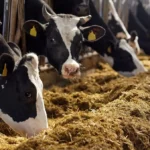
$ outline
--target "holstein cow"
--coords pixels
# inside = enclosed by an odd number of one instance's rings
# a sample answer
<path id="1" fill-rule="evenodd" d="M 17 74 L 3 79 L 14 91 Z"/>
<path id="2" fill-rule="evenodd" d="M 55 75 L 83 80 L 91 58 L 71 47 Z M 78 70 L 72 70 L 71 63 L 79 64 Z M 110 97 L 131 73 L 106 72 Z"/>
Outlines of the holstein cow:
<path id="1" fill-rule="evenodd" d="M 39 76 L 38 63 L 38 59 L 37 55 L 33 53 L 29 53 L 21 57 L 21 56 L 18 48 L 19 47 L 12 43 L 6 43 L 2 36 L 0 38 L 0 52 L 2 52 L 0 55 L 0 118 L 14 130 L 20 134 L 29 137 L 33 136 L 37 134 L 48 127 L 47 117 L 44 105 L 44 102 L 42 94 L 43 86 L 42 82 Z"/>
<path id="2" fill-rule="evenodd" d="M 93 25 L 94 24 L 100 25 L 100 26 L 104 27 L 106 31 L 106 35 L 100 40 L 99 40 L 94 43 L 85 43 L 86 45 L 91 47 L 99 53 L 103 58 L 106 62 L 108 62 L 111 67 L 116 71 L 125 76 L 131 76 L 139 74 L 137 73 L 145 72 L 146 70 L 133 51 L 133 48 L 128 44 L 126 40 L 122 39 L 118 41 L 112 33 L 108 27 L 104 22 L 97 12 L 92 1 L 90 0 L 89 1 L 87 0 L 87 2 L 88 3 L 84 4 L 84 8 L 86 7 L 90 9 L 89 11 L 92 16 L 91 20 L 85 24 L 84 23 L 84 27 Z M 67 3 L 69 0 L 61 0 L 61 4 L 63 1 L 63 5 L 60 6 L 59 4 L 59 0 L 55 0 L 54 2 L 53 0 L 54 6 L 54 11 L 57 13 L 70 13 L 78 15 L 82 15 L 81 14 L 82 11 L 77 11 L 81 9 L 82 9 L 83 5 L 82 6 L 83 0 L 78 1 L 76 6 L 75 0 L 74 3 Z M 56 3 L 57 1 L 57 5 L 55 5 Z M 58 4 L 58 9 L 57 7 Z M 76 8 L 78 9 L 73 9 Z M 65 5 L 65 9 L 64 7 Z"/>
<path id="3" fill-rule="evenodd" d="M 150 41 L 149 43 L 150 39 L 150 33 L 148 29 L 146 29 L 136 16 L 133 14 L 131 10 L 129 12 L 128 27 L 129 32 L 133 30 L 134 30 L 138 33 L 139 39 L 139 44 L 140 46 L 146 54 L 150 55 Z"/>
<path id="4" fill-rule="evenodd" d="M 47 13 L 47 15 L 42 15 L 42 8 L 43 4 L 44 6 L 48 12 L 52 12 L 51 8 L 42 0 L 26 0 L 25 3 L 25 19 L 27 22 L 25 23 L 24 27 L 28 34 L 26 35 L 27 43 L 27 50 L 30 51 L 34 52 L 39 55 L 43 55 L 47 56 L 49 61 L 58 71 L 65 78 L 69 78 L 76 77 L 80 75 L 80 67 L 78 61 L 79 53 L 81 49 L 82 43 L 85 39 L 83 38 L 84 32 L 92 31 L 93 28 L 97 33 L 97 37 L 98 39 L 104 35 L 105 30 L 102 28 L 98 26 L 92 26 L 81 31 L 79 28 L 80 25 L 86 22 L 91 18 L 90 16 L 82 17 L 77 17 L 70 15 L 63 15 L 57 16 L 51 15 Z M 3 5 L 0 5 L 0 11 L 3 10 Z M 94 39 L 93 41 L 89 41 L 91 42 L 95 42 Z M 0 4 L 3 3 L 3 0 L 0 3 Z M 33 20 L 31 21 L 27 21 L 28 20 Z"/>
<path id="5" fill-rule="evenodd" d="M 25 20 L 31 20 L 26 22 L 23 26 L 27 33 L 27 49 L 40 55 L 45 55 L 48 59 L 51 65 L 53 65 L 57 70 L 64 78 L 72 78 L 80 76 L 80 66 L 78 62 L 79 54 L 80 51 L 82 46 L 82 42 L 86 41 L 87 43 L 88 39 L 89 38 L 85 39 L 83 35 L 88 36 L 86 35 L 90 32 L 94 32 L 97 34 L 96 38 L 98 39 L 94 40 L 90 40 L 89 42 L 94 42 L 99 39 L 105 34 L 105 30 L 102 27 L 98 26 L 91 26 L 85 29 L 80 30 L 79 27 L 83 24 L 87 22 L 91 17 L 92 16 L 78 17 L 71 15 L 53 15 L 48 13 L 48 12 L 52 12 L 51 8 L 42 0 L 26 0 L 25 3 Z M 44 9 L 42 14 L 42 5 Z"/>
<path id="6" fill-rule="evenodd" d="M 108 26 L 112 32 L 116 37 L 118 40 L 123 39 L 125 39 L 129 45 L 133 48 L 134 51 L 137 55 L 140 54 L 140 50 L 141 52 L 140 47 L 138 41 L 139 37 L 138 39 L 138 35 L 136 31 L 131 31 L 130 35 L 128 34 L 130 36 L 127 36 L 125 32 L 121 26 L 119 22 L 120 21 L 117 21 L 114 17 L 112 13 L 109 13 L 108 22 Z M 128 37 L 130 38 L 127 38 Z"/>
<path id="7" fill-rule="evenodd" d="M 84 42 L 89 43 L 94 43 L 102 37 L 104 36 L 105 32 L 105 31 L 102 27 L 93 25 L 85 28 L 80 29 L 80 26 L 84 24 L 90 20 L 92 16 L 78 17 L 73 15 L 63 14 L 57 15 L 53 15 L 49 14 L 44 5 L 42 10 L 44 18 L 48 21 L 46 22 L 48 23 L 43 24 L 35 20 L 30 20 L 26 22 L 25 22 L 24 26 L 23 26 L 25 30 L 29 35 L 34 37 L 38 37 L 43 41 L 43 45 L 42 49 L 47 57 L 49 61 L 58 71 L 63 77 L 68 79 L 69 78 L 76 77 L 80 76 L 80 66 L 78 62 L 79 54 L 81 49 Z M 94 39 L 92 39 L 92 32 L 94 35 Z M 90 35 L 91 39 L 89 37 Z"/>
<path id="8" fill-rule="evenodd" d="M 119 16 L 115 8 L 114 4 L 112 0 L 109 0 L 110 11 L 109 13 L 108 22 L 108 26 L 116 37 L 119 39 L 126 39 L 128 43 L 134 50 L 136 54 L 140 54 L 140 48 L 138 42 L 138 36 L 136 32 L 137 31 L 132 31 L 131 34 L 129 34 L 125 26 Z"/>

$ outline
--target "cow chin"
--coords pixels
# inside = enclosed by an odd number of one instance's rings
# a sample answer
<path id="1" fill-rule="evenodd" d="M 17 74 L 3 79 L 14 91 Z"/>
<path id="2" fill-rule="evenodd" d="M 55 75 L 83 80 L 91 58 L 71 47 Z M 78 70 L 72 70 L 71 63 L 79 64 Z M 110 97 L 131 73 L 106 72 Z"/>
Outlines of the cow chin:
<path id="1" fill-rule="evenodd" d="M 12 129 L 21 135 L 26 137 L 29 138 L 36 135 L 42 131 L 47 129 L 48 127 L 47 120 L 46 122 L 44 118 L 42 121 L 38 121 L 41 120 L 37 115 L 37 118 L 30 118 L 26 120 L 21 122 L 17 122 L 12 119 L 9 115 L 5 114 L 4 114 L 1 116 L 5 123 L 9 125 Z"/>
<path id="2" fill-rule="evenodd" d="M 78 74 L 74 75 L 61 74 L 63 75 L 61 76 L 65 79 L 70 79 L 68 80 L 80 78 L 81 77 L 81 73 L 79 72 Z"/>

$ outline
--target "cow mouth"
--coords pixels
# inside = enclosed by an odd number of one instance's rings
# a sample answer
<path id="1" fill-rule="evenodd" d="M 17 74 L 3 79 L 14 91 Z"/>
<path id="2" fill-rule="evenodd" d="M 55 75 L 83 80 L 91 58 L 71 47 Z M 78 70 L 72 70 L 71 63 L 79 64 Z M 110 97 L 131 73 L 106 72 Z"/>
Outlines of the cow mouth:
<path id="1" fill-rule="evenodd" d="M 80 73 L 79 75 L 63 75 L 61 76 L 65 79 L 77 79 L 81 77 Z"/>
<path id="2" fill-rule="evenodd" d="M 65 79 L 73 80 L 71 79 L 77 79 L 81 77 L 81 72 L 79 71 L 75 73 L 66 74 L 68 73 L 62 74 L 62 77 Z"/>

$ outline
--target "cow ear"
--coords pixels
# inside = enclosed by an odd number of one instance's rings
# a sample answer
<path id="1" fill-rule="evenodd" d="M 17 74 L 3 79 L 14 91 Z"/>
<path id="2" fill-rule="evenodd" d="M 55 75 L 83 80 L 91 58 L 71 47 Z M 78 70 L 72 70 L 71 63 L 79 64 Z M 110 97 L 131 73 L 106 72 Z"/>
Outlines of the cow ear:
<path id="1" fill-rule="evenodd" d="M 131 39 L 129 40 L 134 41 L 135 41 L 135 40 L 138 36 L 137 32 L 135 31 L 131 31 L 130 36 L 131 34 Z"/>
<path id="2" fill-rule="evenodd" d="M 87 27 L 83 28 L 80 28 L 83 35 L 84 41 L 87 42 L 93 42 L 97 41 L 102 38 L 105 34 L 106 31 L 105 30 L 103 27 L 95 25 Z"/>
<path id="3" fill-rule="evenodd" d="M 45 28 L 46 27 L 37 21 L 33 20 L 29 20 L 25 22 L 23 26 L 23 28 L 27 34 L 28 34 L 33 37 L 37 37 L 38 36 L 43 32 L 44 32 Z"/>
<path id="4" fill-rule="evenodd" d="M 5 77 L 11 75 L 13 71 L 15 66 L 15 62 L 13 58 L 13 57 L 8 54 L 2 54 L 0 57 L 0 72 L 1 76 Z"/>

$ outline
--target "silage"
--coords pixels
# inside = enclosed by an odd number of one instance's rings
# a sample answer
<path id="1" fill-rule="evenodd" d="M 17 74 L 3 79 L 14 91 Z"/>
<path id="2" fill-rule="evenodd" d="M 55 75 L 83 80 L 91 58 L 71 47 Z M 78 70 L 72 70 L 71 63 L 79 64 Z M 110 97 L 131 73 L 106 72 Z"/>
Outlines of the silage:
<path id="1" fill-rule="evenodd" d="M 0 137 L 0 150 L 13 150 L 11 149 L 20 150 L 70 150 L 150 150 L 150 72 L 146 73 L 130 78 L 122 77 L 115 72 L 106 64 L 100 63 L 96 71 L 81 79 L 71 82 L 67 82 L 65 86 L 53 86 L 49 89 L 45 89 L 43 95 L 44 95 L 46 110 L 48 115 L 49 129 L 43 132 L 35 137 L 28 139 L 21 137 L 18 135 L 2 122 L 0 122 L 0 128 L 1 132 Z M 150 69 L 149 61 L 149 57 L 143 56 L 140 58 L 146 67 Z"/>

